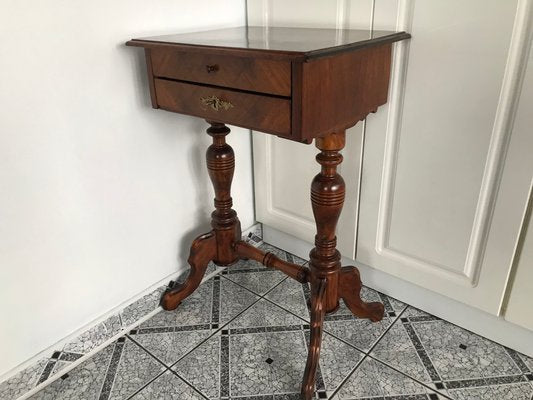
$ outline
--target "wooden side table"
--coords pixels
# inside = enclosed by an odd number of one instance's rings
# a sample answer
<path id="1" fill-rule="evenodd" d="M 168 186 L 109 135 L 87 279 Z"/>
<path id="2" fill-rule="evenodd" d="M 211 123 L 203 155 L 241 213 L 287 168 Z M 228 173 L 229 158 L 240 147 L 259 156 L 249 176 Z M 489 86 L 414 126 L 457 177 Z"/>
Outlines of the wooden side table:
<path id="1" fill-rule="evenodd" d="M 297 281 L 311 284 L 311 336 L 308 356 L 302 384 L 302 398 L 309 399 L 313 396 L 315 375 L 319 358 L 324 315 L 337 311 L 341 297 L 355 316 L 376 321 L 382 320 L 384 309 L 382 303 L 366 303 L 360 299 L 361 280 L 356 267 L 341 267 L 340 254 L 336 249 L 335 229 L 344 202 L 345 186 L 343 179 L 335 170 L 342 160 L 341 150 L 345 143 L 345 130 L 354 125 L 387 101 L 392 47 L 393 42 L 411 38 L 406 32 L 293 28 L 241 27 L 196 33 L 172 35 L 130 40 L 126 45 L 143 47 L 145 51 L 151 100 L 154 108 L 205 118 L 211 126 L 206 131 L 214 140 L 207 150 L 207 167 L 215 192 L 212 231 L 198 237 L 192 244 L 188 261 L 191 267 L 190 274 L 184 283 L 169 290 L 162 297 L 161 304 L 165 310 L 173 310 L 199 286 L 209 262 L 226 267 L 243 258 L 256 260 L 267 267 L 280 270 Z M 235 163 L 233 150 L 224 140 L 230 130 L 225 123 L 276 135 L 285 139 L 309 144 L 313 140 L 320 151 L 316 158 L 322 169 L 311 182 L 311 199 L 317 230 L 308 268 L 281 260 L 271 253 L 265 253 L 241 240 L 240 224 L 232 205 L 230 192 Z"/>

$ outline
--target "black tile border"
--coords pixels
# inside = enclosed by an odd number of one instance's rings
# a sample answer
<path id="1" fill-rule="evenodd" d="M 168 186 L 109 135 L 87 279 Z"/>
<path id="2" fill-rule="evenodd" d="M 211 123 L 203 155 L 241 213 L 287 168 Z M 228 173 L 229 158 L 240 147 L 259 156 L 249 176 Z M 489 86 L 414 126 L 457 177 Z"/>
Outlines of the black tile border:
<path id="1" fill-rule="evenodd" d="M 230 352 L 229 334 L 225 335 L 223 334 L 220 338 L 220 368 L 219 375 L 220 377 L 219 394 L 220 397 L 229 397 L 230 391 Z"/>
<path id="2" fill-rule="evenodd" d="M 471 388 L 489 386 L 510 384 L 514 383 L 527 382 L 526 376 L 522 375 L 515 375 L 511 376 L 493 377 L 460 380 L 446 381 L 444 383 L 448 389 L 454 389 Z"/>
<path id="3" fill-rule="evenodd" d="M 99 400 L 105 400 L 109 399 L 116 374 L 122 353 L 124 349 L 125 345 L 125 340 L 121 341 L 122 337 L 116 341 L 111 358 L 109 362 L 106 374 L 99 396 Z"/>
<path id="4" fill-rule="evenodd" d="M 51 358 L 53 359 L 49 359 L 44 368 L 36 384 L 40 384 L 46 381 L 50 376 L 56 364 L 56 362 L 57 358 Z"/>
<path id="5" fill-rule="evenodd" d="M 511 349 L 504 346 L 503 346 L 507 353 L 515 363 L 520 370 L 523 374 L 526 374 L 530 372 L 530 370 L 526 364 L 517 352 Z"/>
<path id="6" fill-rule="evenodd" d="M 432 362 L 415 330 L 412 325 L 408 322 L 403 322 L 402 320 L 402 325 L 406 331 L 423 365 L 433 382 L 438 382 L 442 381 L 442 380 L 435 367 Z"/>
<path id="7" fill-rule="evenodd" d="M 286 332 L 303 330 L 305 325 L 301 324 L 299 325 L 272 326 L 259 327 L 241 328 L 230 328 L 228 332 L 232 335 L 252 334 L 259 333 Z"/>
<path id="8" fill-rule="evenodd" d="M 220 309 L 221 305 L 220 296 L 220 291 L 221 287 L 220 276 L 216 276 L 213 278 L 212 293 L 212 302 L 211 319 L 211 323 L 217 325 L 217 327 L 220 322 Z"/>

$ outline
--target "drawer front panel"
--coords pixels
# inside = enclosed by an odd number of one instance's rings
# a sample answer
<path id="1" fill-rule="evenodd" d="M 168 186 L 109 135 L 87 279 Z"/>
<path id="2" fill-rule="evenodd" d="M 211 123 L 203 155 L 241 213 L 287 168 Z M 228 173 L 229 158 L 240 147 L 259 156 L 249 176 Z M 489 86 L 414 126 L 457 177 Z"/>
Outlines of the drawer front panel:
<path id="1" fill-rule="evenodd" d="M 291 65 L 289 61 L 284 61 L 220 55 L 207 53 L 192 53 L 161 49 L 154 49 L 151 54 L 153 71 L 155 76 L 189 81 L 263 93 L 267 93 L 289 97 L 291 93 Z"/>
<path id="2" fill-rule="evenodd" d="M 201 117 L 207 119 L 226 123 L 283 136 L 290 136 L 291 116 L 291 103 L 289 99 L 245 93 L 236 91 L 160 79 L 155 79 L 155 89 L 158 106 L 163 109 L 180 113 Z"/>

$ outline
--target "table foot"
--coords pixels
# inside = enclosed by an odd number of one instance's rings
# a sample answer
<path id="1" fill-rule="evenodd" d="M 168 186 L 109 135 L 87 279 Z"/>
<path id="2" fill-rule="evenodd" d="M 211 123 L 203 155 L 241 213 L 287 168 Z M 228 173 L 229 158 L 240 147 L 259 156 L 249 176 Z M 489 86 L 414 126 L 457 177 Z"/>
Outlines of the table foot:
<path id="1" fill-rule="evenodd" d="M 342 267 L 340 272 L 338 294 L 343 300 L 346 305 L 355 316 L 362 318 L 367 318 L 374 322 L 382 320 L 384 313 L 384 304 L 377 302 L 365 302 L 360 298 L 360 293 L 362 285 L 359 272 L 357 268 L 352 266 Z"/>
<path id="2" fill-rule="evenodd" d="M 327 283 L 326 279 L 320 279 L 315 283 L 311 284 L 312 288 L 311 313 L 310 338 L 308 354 L 301 390 L 301 395 L 304 400 L 309 400 L 313 398 L 316 371 L 318 366 L 322 339 L 323 324 L 325 313 L 324 303 Z"/>
<path id="3" fill-rule="evenodd" d="M 175 310 L 181 302 L 183 300 L 194 292 L 200 284 L 207 268 L 208 263 L 215 258 L 217 247 L 216 237 L 214 231 L 200 236 L 194 240 L 191 246 L 188 262 L 191 268 L 187 279 L 181 284 L 173 288 L 168 289 L 162 296 L 161 303 L 164 310 Z"/>

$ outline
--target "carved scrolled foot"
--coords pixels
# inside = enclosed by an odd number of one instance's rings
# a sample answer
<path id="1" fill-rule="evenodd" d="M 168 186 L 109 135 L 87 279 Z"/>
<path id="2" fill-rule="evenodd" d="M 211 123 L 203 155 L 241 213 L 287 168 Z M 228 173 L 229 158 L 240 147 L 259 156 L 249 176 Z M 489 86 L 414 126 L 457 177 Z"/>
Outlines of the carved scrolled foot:
<path id="1" fill-rule="evenodd" d="M 338 291 L 339 297 L 343 299 L 346 305 L 355 316 L 362 318 L 367 318 L 374 322 L 382 320 L 384 313 L 384 307 L 382 303 L 376 302 L 365 302 L 360 298 L 360 293 L 362 285 L 359 272 L 356 267 L 351 266 L 341 268 L 339 279 L 339 287 Z"/>
<path id="2" fill-rule="evenodd" d="M 208 263 L 215 258 L 217 247 L 215 233 L 212 231 L 196 238 L 192 243 L 188 260 L 191 267 L 188 277 L 181 285 L 166 290 L 161 299 L 161 304 L 164 310 L 173 310 L 177 308 L 181 301 L 194 292 L 201 282 L 207 268 Z"/>
<path id="3" fill-rule="evenodd" d="M 309 400 L 313 398 L 316 371 L 318 366 L 322 338 L 323 326 L 325 311 L 324 305 L 326 289 L 326 279 L 321 279 L 316 282 L 316 285 L 312 282 L 312 299 L 310 333 L 310 341 L 308 355 L 301 390 L 301 397 L 305 400 Z"/>

